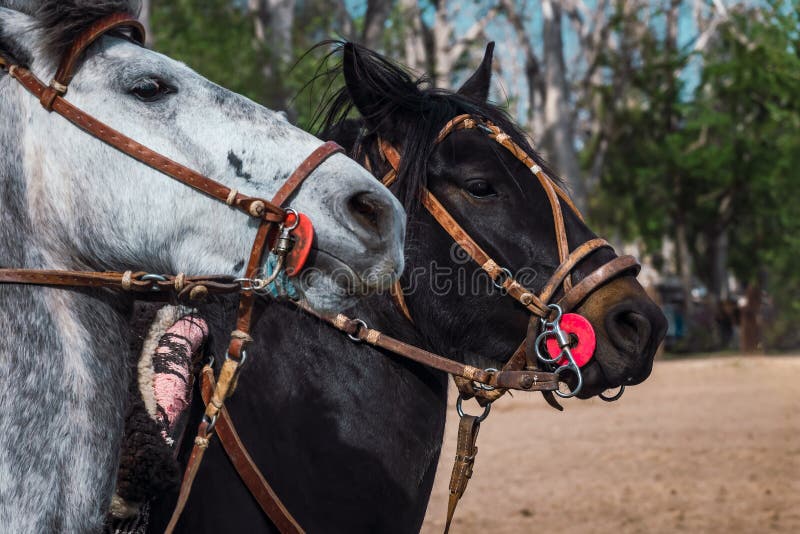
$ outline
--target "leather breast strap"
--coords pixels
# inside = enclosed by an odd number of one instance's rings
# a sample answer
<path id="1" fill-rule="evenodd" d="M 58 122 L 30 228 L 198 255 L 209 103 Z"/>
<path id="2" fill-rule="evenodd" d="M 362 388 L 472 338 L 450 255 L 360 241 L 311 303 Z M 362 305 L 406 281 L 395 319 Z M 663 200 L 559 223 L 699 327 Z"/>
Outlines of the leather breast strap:
<path id="1" fill-rule="evenodd" d="M 219 413 L 215 429 L 223 448 L 238 474 L 265 514 L 282 534 L 303 534 L 303 530 L 285 506 L 256 465 L 240 438 L 227 410 L 224 406 Z M 205 366 L 202 371 L 201 376 L 202 381 L 201 390 L 204 402 L 208 405 L 215 389 L 215 383 L 213 369 L 209 366 Z"/>

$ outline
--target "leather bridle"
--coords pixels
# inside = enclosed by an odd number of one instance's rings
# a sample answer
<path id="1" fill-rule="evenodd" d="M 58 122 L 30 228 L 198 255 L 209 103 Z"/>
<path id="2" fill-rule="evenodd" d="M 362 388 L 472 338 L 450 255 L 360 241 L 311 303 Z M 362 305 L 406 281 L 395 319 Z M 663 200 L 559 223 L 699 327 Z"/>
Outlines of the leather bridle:
<path id="1" fill-rule="evenodd" d="M 173 528 L 181 512 L 204 452 L 213 436 L 213 428 L 226 399 L 234 388 L 240 365 L 246 356 L 246 347 L 253 340 L 250 336 L 252 310 L 257 292 L 268 285 L 279 269 L 266 279 L 258 278 L 266 251 L 270 249 L 277 255 L 279 267 L 288 253 L 292 229 L 301 216 L 293 210 L 282 207 L 313 171 L 332 155 L 344 151 L 334 142 L 325 143 L 311 153 L 290 176 L 271 200 L 247 196 L 170 159 L 129 138 L 73 105 L 64 98 L 78 63 L 88 48 L 103 35 L 113 31 L 128 30 L 133 41 L 141 45 L 146 34 L 141 23 L 128 14 L 118 13 L 98 20 L 78 37 L 61 60 L 57 72 L 49 85 L 44 84 L 27 68 L 0 57 L 0 67 L 38 99 L 47 111 L 57 113 L 82 130 L 125 154 L 179 182 L 246 214 L 259 223 L 243 279 L 227 276 L 156 275 L 143 272 L 98 272 L 27 269 L 0 269 L 0 283 L 64 287 L 106 288 L 148 295 L 158 292 L 189 300 L 201 300 L 210 293 L 240 293 L 236 329 L 231 334 L 228 352 L 199 427 L 175 512 L 169 528 Z"/>
<path id="2" fill-rule="evenodd" d="M 500 265 L 465 231 L 430 190 L 423 186 L 420 195 L 421 203 L 437 222 L 452 238 L 488 275 L 492 281 L 531 313 L 531 322 L 526 338 L 500 372 L 537 367 L 534 342 L 542 325 L 557 316 L 555 305 L 564 313 L 571 311 L 596 289 L 624 272 L 638 273 L 640 266 L 633 256 L 616 256 L 586 276 L 577 283 L 573 283 L 572 276 L 577 265 L 597 250 L 604 248 L 614 249 L 607 241 L 599 238 L 589 240 L 570 252 L 562 206 L 562 201 L 583 221 L 583 216 L 563 189 L 547 175 L 528 153 L 499 128 L 487 120 L 464 114 L 451 119 L 438 134 L 434 144 L 438 144 L 458 130 L 478 129 L 507 150 L 530 170 L 544 190 L 551 208 L 560 264 L 538 294 L 526 288 L 515 279 L 510 270 Z M 381 181 L 388 187 L 396 181 L 401 166 L 401 157 L 398 149 L 383 139 L 378 139 L 379 152 L 391 168 Z M 505 392 L 502 388 L 475 387 L 474 382 L 455 377 L 461 394 L 466 397 L 476 396 L 484 405 L 492 402 Z M 413 321 L 398 281 L 392 291 L 398 307 L 409 320 Z M 579 374 L 579 369 L 575 366 L 569 369 Z M 559 289 L 562 289 L 560 298 L 556 299 Z M 566 365 L 562 371 L 556 370 L 557 375 L 566 370 Z M 576 391 L 561 396 L 573 396 Z"/>

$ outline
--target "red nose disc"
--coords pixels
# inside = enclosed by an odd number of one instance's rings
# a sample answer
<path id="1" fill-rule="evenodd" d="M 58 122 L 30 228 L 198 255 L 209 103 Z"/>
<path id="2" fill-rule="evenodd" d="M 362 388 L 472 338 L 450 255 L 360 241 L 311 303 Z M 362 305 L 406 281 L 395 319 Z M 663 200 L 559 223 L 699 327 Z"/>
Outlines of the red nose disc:
<path id="1" fill-rule="evenodd" d="M 577 337 L 577 344 L 571 350 L 574 359 L 578 367 L 582 367 L 588 363 L 593 356 L 596 346 L 596 337 L 591 323 L 581 315 L 573 313 L 567 313 L 562 316 L 560 322 L 561 329 L 565 331 L 570 338 Z M 557 358 L 560 354 L 560 348 L 557 341 L 553 336 L 546 339 L 546 346 L 549 353 L 552 358 Z M 568 361 L 566 357 L 562 357 L 557 363 L 564 366 Z"/>
<path id="2" fill-rule="evenodd" d="M 285 269 L 287 275 L 291 277 L 296 276 L 303 268 L 308 258 L 314 238 L 314 230 L 313 225 L 309 218 L 303 214 L 298 214 L 299 220 L 297 226 L 290 232 L 295 241 L 293 248 L 287 255 Z M 294 224 L 294 214 L 290 213 L 287 218 L 286 225 L 290 226 Z"/>

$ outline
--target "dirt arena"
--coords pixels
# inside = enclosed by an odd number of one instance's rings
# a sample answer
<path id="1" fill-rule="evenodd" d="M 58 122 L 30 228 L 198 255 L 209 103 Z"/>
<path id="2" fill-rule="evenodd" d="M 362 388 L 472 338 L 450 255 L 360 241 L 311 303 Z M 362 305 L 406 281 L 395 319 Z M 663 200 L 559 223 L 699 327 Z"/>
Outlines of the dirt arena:
<path id="1" fill-rule="evenodd" d="M 731 357 L 657 362 L 652 377 L 642 385 L 630 388 L 618 403 L 567 400 L 563 414 L 549 408 L 539 396 L 522 394 L 499 401 L 481 428 L 474 475 L 457 512 L 451 533 L 458 534 L 491 532 L 495 534 L 547 532 L 626 533 L 729 533 L 800 532 L 800 356 L 760 357 Z M 423 533 L 442 533 L 457 422 L 453 411 Z"/>

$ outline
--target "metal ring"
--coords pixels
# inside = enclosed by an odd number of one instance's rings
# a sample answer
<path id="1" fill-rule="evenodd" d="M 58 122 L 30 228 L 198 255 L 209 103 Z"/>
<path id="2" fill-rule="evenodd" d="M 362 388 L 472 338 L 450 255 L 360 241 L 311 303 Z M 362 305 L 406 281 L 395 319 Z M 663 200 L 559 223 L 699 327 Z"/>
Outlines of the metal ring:
<path id="1" fill-rule="evenodd" d="M 361 330 L 361 328 L 365 329 L 369 329 L 369 328 L 366 322 L 360 319 L 354 319 L 353 322 L 361 326 L 356 332 L 356 333 Z M 347 333 L 349 334 L 346 335 L 353 341 L 359 343 L 363 341 L 358 337 L 352 334 Z"/>
<path id="2" fill-rule="evenodd" d="M 242 368 L 247 360 L 248 355 L 246 349 L 242 349 L 241 352 L 241 357 L 237 362 L 237 371 Z M 230 353 L 227 353 L 225 359 L 228 360 L 234 360 L 231 357 Z"/>
<path id="3" fill-rule="evenodd" d="M 571 353 L 568 354 L 569 363 L 560 367 L 553 372 L 558 378 L 565 370 L 572 370 L 577 377 L 578 383 L 574 390 L 570 390 L 569 393 L 562 393 L 559 388 L 553 393 L 562 398 L 570 398 L 575 396 L 581 391 L 583 383 L 582 373 L 572 358 Z"/>
<path id="4" fill-rule="evenodd" d="M 562 308 L 557 304 L 548 304 L 547 307 L 552 310 L 556 312 L 556 317 L 551 321 L 544 321 L 551 324 L 555 324 L 559 322 L 560 322 L 561 318 L 562 318 L 563 312 Z"/>
<path id="5" fill-rule="evenodd" d="M 162 275 L 148 273 L 143 275 L 138 278 L 141 281 L 147 281 L 164 282 L 168 281 L 166 277 Z M 162 289 L 156 284 L 152 284 L 151 291 L 158 292 Z"/>
<path id="6" fill-rule="evenodd" d="M 625 388 L 625 385 L 620 385 L 620 389 L 619 390 L 614 396 L 608 397 L 604 396 L 603 393 L 598 394 L 601 400 L 605 401 L 606 402 L 613 402 L 617 400 L 621 397 L 624 392 Z"/>
<path id="7" fill-rule="evenodd" d="M 503 282 L 508 279 L 513 278 L 513 275 L 509 269 L 502 267 L 500 269 L 505 275 L 506 276 L 502 277 L 502 282 L 497 283 L 499 282 L 495 279 L 492 279 L 492 282 L 496 288 L 501 289 L 505 289 L 503 285 Z"/>
<path id="8" fill-rule="evenodd" d="M 488 391 L 492 391 L 496 389 L 496 387 L 490 385 L 475 381 L 473 381 L 473 387 L 481 390 Z M 496 373 L 500 371 L 496 368 L 492 368 L 491 367 L 483 370 L 488 373 Z"/>
<path id="9" fill-rule="evenodd" d="M 547 337 L 555 333 L 551 330 L 545 330 L 537 336 L 534 343 L 534 347 L 536 354 L 537 358 L 544 363 L 553 364 L 557 363 L 561 359 L 562 355 L 561 353 L 556 357 L 550 358 L 542 354 L 542 341 L 545 341 Z M 549 352 L 545 353 L 549 356 Z"/>
<path id="10" fill-rule="evenodd" d="M 249 291 L 253 290 L 252 284 L 253 280 L 250 278 L 235 278 L 232 282 L 240 284 L 242 292 L 243 291 Z M 248 283 L 247 287 L 243 284 Z"/>
<path id="11" fill-rule="evenodd" d="M 287 226 L 284 222 L 284 229 L 290 231 L 295 229 L 299 224 L 299 215 L 297 211 L 291 208 L 285 208 L 285 212 L 287 216 L 290 214 L 294 214 L 295 221 L 293 225 Z M 284 217 L 284 221 L 287 219 Z"/>
<path id="12" fill-rule="evenodd" d="M 206 414 L 204 414 L 202 420 L 207 423 L 206 429 L 206 433 L 210 433 L 214 428 L 217 421 L 217 415 L 214 415 L 210 420 Z"/>
<path id="13" fill-rule="evenodd" d="M 147 273 L 148 274 L 141 275 L 138 280 L 145 281 L 158 281 L 163 282 L 168 280 L 165 276 L 157 274 Z"/>
<path id="14" fill-rule="evenodd" d="M 488 416 L 490 412 L 492 402 L 488 402 L 484 408 L 484 412 L 477 418 L 477 423 L 483 422 Z M 456 405 L 457 414 L 461 417 L 465 417 L 465 413 L 462 406 L 463 396 L 459 395 Z"/>

